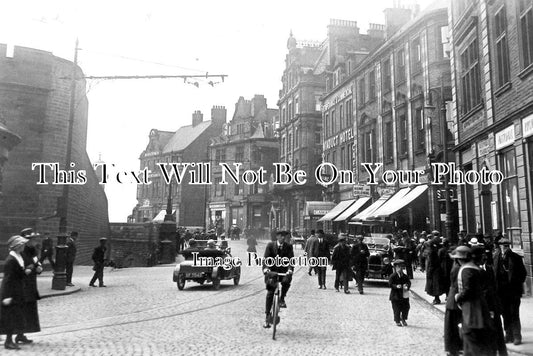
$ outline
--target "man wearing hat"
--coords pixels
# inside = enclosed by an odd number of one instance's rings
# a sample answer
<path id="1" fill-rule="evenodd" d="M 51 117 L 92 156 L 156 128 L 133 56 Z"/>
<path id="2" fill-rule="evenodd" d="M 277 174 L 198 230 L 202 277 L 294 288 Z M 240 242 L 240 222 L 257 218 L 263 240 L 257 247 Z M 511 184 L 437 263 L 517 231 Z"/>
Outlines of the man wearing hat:
<path id="1" fill-rule="evenodd" d="M 53 251 L 54 253 L 53 245 L 53 241 L 48 232 L 45 232 L 43 242 L 42 240 L 41 251 L 39 261 L 42 264 L 47 258 L 49 262 L 52 269 L 55 269 L 55 263 L 53 260 Z"/>
<path id="2" fill-rule="evenodd" d="M 0 334 L 6 335 L 6 340 L 4 346 L 7 349 L 21 349 L 13 340 L 12 336 L 23 332 L 26 326 L 23 308 L 24 302 L 24 281 L 25 277 L 24 266 L 24 261 L 21 254 L 28 240 L 18 235 L 11 237 L 8 241 L 9 254 L 4 264 L 3 277 L 0 292 Z"/>
<path id="3" fill-rule="evenodd" d="M 402 259 L 398 259 L 393 262 L 395 272 L 389 277 L 389 285 L 391 289 L 389 299 L 392 305 L 394 320 L 397 326 L 407 326 L 406 319 L 407 321 L 410 307 L 409 298 L 409 291 L 411 284 L 410 280 L 407 274 L 404 273 L 405 263 Z"/>
<path id="4" fill-rule="evenodd" d="M 370 253 L 367 245 L 363 241 L 363 239 L 360 235 L 356 240 L 356 241 L 352 248 L 350 253 L 351 257 L 351 261 L 352 267 L 355 273 L 355 277 L 358 289 L 359 294 L 364 294 L 363 287 L 364 279 L 366 272 L 368 268 L 368 260 Z"/>
<path id="5" fill-rule="evenodd" d="M 523 284 L 526 278 L 527 274 L 522 257 L 511 250 L 510 245 L 510 240 L 503 238 L 497 241 L 502 251 L 494 255 L 494 268 L 498 290 L 498 294 L 503 307 L 502 313 L 504 324 L 506 342 L 512 342 L 516 345 L 521 344 L 522 340 L 519 310 L 520 309 L 521 297 L 523 293 Z"/>
<path id="6" fill-rule="evenodd" d="M 107 238 L 103 237 L 99 239 L 100 245 L 95 248 L 92 257 L 93 262 L 94 260 L 94 265 L 93 269 L 95 273 L 94 274 L 90 282 L 89 286 L 96 287 L 94 284 L 98 278 L 99 283 L 99 287 L 105 287 L 103 280 L 104 265 L 105 259 L 105 253 L 107 249 L 106 246 Z"/>
<path id="7" fill-rule="evenodd" d="M 209 239 L 207 242 L 207 245 L 206 250 L 216 250 L 216 244 L 214 240 L 213 239 Z"/>
<path id="8" fill-rule="evenodd" d="M 66 246 L 67 246 L 66 257 L 66 286 L 74 286 L 72 282 L 73 267 L 76 256 L 77 249 L 76 244 L 76 240 L 78 236 L 78 232 L 72 231 L 70 235 L 67 239 Z"/>
<path id="9" fill-rule="evenodd" d="M 335 279 L 334 286 L 337 292 L 339 292 L 339 287 L 342 279 L 345 294 L 350 294 L 348 283 L 351 278 L 352 272 L 350 268 L 350 247 L 346 243 L 346 235 L 344 234 L 339 237 L 338 244 L 334 247 L 331 260 L 332 265 L 332 269 L 336 271 L 336 275 Z"/>
<path id="10" fill-rule="evenodd" d="M 444 293 L 443 289 L 441 264 L 439 259 L 438 252 L 441 243 L 440 237 L 434 235 L 439 231 L 434 231 L 433 233 L 434 237 L 429 242 L 429 251 L 426 263 L 426 280 L 425 291 L 430 295 L 434 297 L 433 304 L 441 304 L 440 295 Z"/>

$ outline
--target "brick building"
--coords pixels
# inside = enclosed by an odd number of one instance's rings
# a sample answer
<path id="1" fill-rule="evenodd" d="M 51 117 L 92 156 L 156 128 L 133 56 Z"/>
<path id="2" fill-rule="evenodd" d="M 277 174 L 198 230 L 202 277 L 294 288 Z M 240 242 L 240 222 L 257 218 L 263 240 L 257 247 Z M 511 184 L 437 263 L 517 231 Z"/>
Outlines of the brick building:
<path id="1" fill-rule="evenodd" d="M 20 137 L 8 129 L 5 124 L 5 120 L 2 117 L 0 111 L 0 201 L 2 198 L 2 175 L 3 167 L 9 156 L 9 151 L 11 151 L 14 147 L 20 143 Z"/>
<path id="2" fill-rule="evenodd" d="M 70 80 L 64 80 L 72 74 L 72 62 L 54 56 L 49 52 L 21 47 L 11 47 L 0 44 L 0 109 L 7 126 L 21 137 L 21 143 L 11 151 L 10 158 L 5 164 L 3 174 L 3 198 L 0 204 L 0 243 L 4 253 L 7 239 L 25 227 L 32 227 L 41 232 L 48 231 L 53 234 L 59 230 L 59 218 L 53 216 L 58 208 L 57 200 L 62 194 L 63 187 L 59 185 L 38 185 L 38 172 L 31 169 L 33 162 L 58 162 L 62 170 L 65 166 L 70 96 Z M 87 183 L 83 185 L 71 185 L 67 207 L 68 215 L 68 231 L 79 231 L 77 263 L 89 263 L 92 251 L 99 238 L 109 234 L 107 197 L 99 183 L 86 152 L 88 109 L 85 84 L 84 80 L 79 80 L 76 94 L 77 98 L 74 117 L 72 148 L 72 160 L 77 170 L 85 170 L 87 174 Z M 52 173 L 48 172 L 46 178 L 49 184 L 52 180 Z M 77 67 L 77 76 L 83 77 L 83 71 Z"/>
<path id="3" fill-rule="evenodd" d="M 286 57 L 286 66 L 282 78 L 282 87 L 278 104 L 280 112 L 280 150 L 281 162 L 288 162 L 294 169 L 300 169 L 306 172 L 307 183 L 303 185 L 294 184 L 276 187 L 277 202 L 273 202 L 273 208 L 278 210 L 277 226 L 293 230 L 298 229 L 307 231 L 316 227 L 316 221 L 326 213 L 332 206 L 331 202 L 324 202 L 323 189 L 315 180 L 315 169 L 323 160 L 322 156 L 323 128 L 321 106 L 321 97 L 327 90 L 337 86 L 352 69 L 358 61 L 374 47 L 376 42 L 382 34 L 370 31 L 369 34 L 360 34 L 356 22 L 332 19 L 327 28 L 327 37 L 323 42 L 297 41 L 291 34 L 287 42 L 288 53 Z M 333 76 L 326 75 L 332 70 Z"/>
<path id="4" fill-rule="evenodd" d="M 235 106 L 235 112 L 224 133 L 217 137 L 213 138 L 209 147 L 209 154 L 214 180 L 209 189 L 209 198 L 206 225 L 211 226 L 222 226 L 226 232 L 230 226 L 237 225 L 242 231 L 246 228 L 261 229 L 270 228 L 269 215 L 271 204 L 271 197 L 268 190 L 268 185 L 253 184 L 249 185 L 241 181 L 237 184 L 229 178 L 227 186 L 220 184 L 222 176 L 222 168 L 218 163 L 227 163 L 234 172 L 236 168 L 232 163 L 243 163 L 239 168 L 242 175 L 245 170 L 257 171 L 261 166 L 268 172 L 265 181 L 269 179 L 268 173 L 279 158 L 279 145 L 274 126 L 274 119 L 279 110 L 267 108 L 267 102 L 263 95 L 256 95 L 250 100 L 246 100 L 241 96 Z"/>
<path id="5" fill-rule="evenodd" d="M 147 167 L 151 172 L 150 176 L 151 184 L 138 186 L 137 193 L 138 203 L 133 210 L 132 217 L 132 222 L 163 221 L 165 214 L 169 189 L 171 190 L 173 209 L 177 224 L 181 226 L 194 226 L 203 227 L 206 220 L 205 211 L 209 187 L 205 184 L 201 185 L 190 184 L 190 171 L 199 169 L 198 163 L 209 161 L 208 148 L 211 139 L 221 134 L 226 122 L 226 108 L 219 106 L 214 106 L 211 110 L 211 120 L 203 121 L 203 114 L 199 111 L 193 112 L 191 125 L 184 126 L 174 132 L 151 129 L 149 136 L 149 142 L 146 148 L 140 155 L 140 166 L 141 170 Z M 165 182 L 157 163 L 195 163 L 195 167 L 189 167 L 181 184 L 177 184 L 175 180 L 170 185 Z M 167 172 L 171 172 L 170 166 Z"/>
<path id="6" fill-rule="evenodd" d="M 499 230 L 505 233 L 512 242 L 513 249 L 523 253 L 528 274 L 527 284 L 530 295 L 532 280 L 532 236 L 531 213 L 533 209 L 533 96 L 533 2 L 529 0 L 505 0 L 485 1 L 453 0 L 451 4 L 450 26 L 453 50 L 451 58 L 453 90 L 453 113 L 457 165 L 463 170 L 500 170 L 505 177 L 500 185 L 465 185 L 459 195 L 459 211 L 461 228 L 472 233 L 479 232 L 488 233 Z"/>
<path id="7" fill-rule="evenodd" d="M 343 41 L 344 48 L 337 53 L 333 52 L 326 70 L 326 90 L 321 99 L 323 138 L 322 143 L 323 161 L 330 163 L 340 170 L 353 170 L 353 146 L 355 141 L 354 130 L 354 108 L 353 103 L 354 93 L 353 76 L 357 67 L 370 52 L 383 43 L 385 34 L 383 25 L 371 24 L 367 34 L 360 34 L 356 21 L 342 21 L 332 20 L 328 28 L 328 38 L 340 37 Z M 338 203 L 342 201 L 353 200 L 354 196 L 353 184 L 341 184 L 337 181 L 324 190 L 326 200 Z M 334 222 L 337 218 L 331 214 L 317 220 L 323 222 L 325 230 L 332 231 Z M 357 212 L 355 207 L 362 207 L 362 203 L 352 207 L 353 213 Z M 341 230 L 347 230 L 342 225 Z M 338 230 L 336 225 L 334 230 Z"/>
<path id="8" fill-rule="evenodd" d="M 353 162 L 348 162 L 351 154 L 345 152 L 343 160 L 341 145 L 340 157 L 331 158 L 336 147 L 325 140 L 325 161 L 353 168 L 354 185 L 348 185 L 354 191 L 346 194 L 333 194 L 341 201 L 336 209 L 322 219 L 327 225 L 327 221 L 338 222 L 341 230 L 347 229 L 350 222 L 369 226 L 373 229 L 388 230 L 399 228 L 413 230 L 444 229 L 442 218 L 445 205 L 437 200 L 437 193 L 442 187 L 428 184 L 430 159 L 441 158 L 443 149 L 441 135 L 443 119 L 439 110 L 429 110 L 441 107 L 443 95 L 450 92 L 449 45 L 447 39 L 448 16 L 446 2 L 435 2 L 421 13 L 417 8 L 390 8 L 385 10 L 385 27 L 381 28 L 374 25 L 371 29 L 385 32 L 386 40 L 358 64 L 353 71 L 338 88 L 325 97 L 324 118 L 327 126 L 333 127 L 337 125 L 332 110 L 339 110 L 343 93 L 352 93 L 343 100 L 353 100 L 353 128 L 346 129 L 349 136 L 356 137 L 353 146 Z M 381 174 L 387 170 L 423 170 L 418 187 L 407 182 L 385 183 Z M 362 163 L 379 163 L 383 165 L 378 172 L 377 185 L 367 185 L 369 175 Z M 326 128 L 326 133 L 336 131 Z"/>

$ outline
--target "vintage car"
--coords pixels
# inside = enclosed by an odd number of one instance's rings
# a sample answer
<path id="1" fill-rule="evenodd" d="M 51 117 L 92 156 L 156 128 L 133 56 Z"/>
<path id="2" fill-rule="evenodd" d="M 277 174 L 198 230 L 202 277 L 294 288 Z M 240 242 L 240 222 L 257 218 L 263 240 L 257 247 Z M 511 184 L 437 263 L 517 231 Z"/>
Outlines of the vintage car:
<path id="1" fill-rule="evenodd" d="M 368 246 L 370 254 L 368 261 L 367 278 L 376 279 L 387 279 L 392 272 L 390 262 L 387 267 L 383 260 L 386 258 L 390 261 L 392 260 L 390 239 L 388 234 L 373 234 L 370 236 L 365 236 L 363 241 Z"/>
<path id="2" fill-rule="evenodd" d="M 304 236 L 295 231 L 294 230 L 291 234 L 291 243 L 293 246 L 300 245 L 300 246 L 303 250 L 305 248 L 306 240 Z"/>
<path id="3" fill-rule="evenodd" d="M 212 283 L 214 289 L 219 289 L 221 280 L 233 280 L 234 285 L 238 285 L 240 280 L 241 268 L 239 259 L 232 256 L 230 248 L 220 249 L 209 249 L 202 246 L 193 248 L 189 248 L 183 251 L 184 260 L 175 267 L 173 275 L 173 281 L 176 282 L 179 290 L 183 290 L 187 281 L 193 281 L 202 285 L 207 281 Z"/>

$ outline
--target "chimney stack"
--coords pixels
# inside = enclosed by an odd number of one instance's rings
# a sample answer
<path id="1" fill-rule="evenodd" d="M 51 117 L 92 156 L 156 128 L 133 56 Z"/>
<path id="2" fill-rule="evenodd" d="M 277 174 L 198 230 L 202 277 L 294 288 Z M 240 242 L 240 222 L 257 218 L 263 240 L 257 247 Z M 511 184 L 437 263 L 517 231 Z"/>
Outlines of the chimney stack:
<path id="1" fill-rule="evenodd" d="M 203 115 L 200 110 L 197 110 L 193 113 L 192 118 L 192 125 L 193 127 L 196 126 L 202 122 L 203 122 Z"/>
<path id="2" fill-rule="evenodd" d="M 218 106 L 214 105 L 211 110 L 211 118 L 212 124 L 218 125 L 222 127 L 226 122 L 227 112 L 226 108 L 223 106 Z"/>
<path id="3" fill-rule="evenodd" d="M 394 35 L 398 30 L 412 19 L 412 10 L 408 8 L 404 8 L 399 6 L 392 8 L 388 8 L 384 10 L 385 16 L 385 23 L 386 39 L 388 39 Z"/>

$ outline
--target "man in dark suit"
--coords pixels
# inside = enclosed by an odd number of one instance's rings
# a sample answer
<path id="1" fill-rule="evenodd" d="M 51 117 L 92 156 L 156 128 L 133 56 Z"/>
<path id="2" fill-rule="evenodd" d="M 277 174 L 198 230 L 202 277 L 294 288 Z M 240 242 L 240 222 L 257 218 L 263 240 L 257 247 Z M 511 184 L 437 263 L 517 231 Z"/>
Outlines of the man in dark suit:
<path id="1" fill-rule="evenodd" d="M 73 267 L 76 256 L 76 250 L 77 252 L 76 244 L 76 240 L 78 236 L 78 232 L 72 231 L 71 236 L 67 239 L 66 264 L 66 286 L 74 286 L 72 282 Z"/>
<path id="2" fill-rule="evenodd" d="M 89 286 L 96 287 L 94 284 L 98 278 L 99 283 L 99 287 L 105 287 L 103 280 L 104 264 L 105 260 L 106 244 L 107 239 L 103 237 L 99 239 L 100 245 L 94 249 L 92 257 L 94 264 L 93 271 L 94 269 L 94 274 L 90 282 Z"/>
<path id="3" fill-rule="evenodd" d="M 272 307 L 274 294 L 277 285 L 278 277 L 270 275 L 270 272 L 282 273 L 286 273 L 289 275 L 282 277 L 282 288 L 280 298 L 280 308 L 286 308 L 285 298 L 291 284 L 294 267 L 290 265 L 284 266 L 281 264 L 272 264 L 268 263 L 274 260 L 276 257 L 289 259 L 294 257 L 293 246 L 285 241 L 286 237 L 289 233 L 285 231 L 276 231 L 276 241 L 272 241 L 268 243 L 265 249 L 263 265 L 263 272 L 265 275 L 265 282 L 267 291 L 266 298 L 266 306 L 265 310 L 266 318 L 264 326 L 265 328 L 269 328 L 271 326 L 270 313 Z"/>
<path id="4" fill-rule="evenodd" d="M 332 262 L 333 270 L 336 270 L 336 275 L 334 287 L 338 293 L 341 279 L 344 287 L 344 291 L 346 294 L 350 294 L 348 287 L 348 282 L 351 278 L 350 261 L 350 247 L 346 243 L 346 235 L 340 235 L 338 244 L 334 248 L 331 261 Z"/>
<path id="5" fill-rule="evenodd" d="M 506 342 L 512 342 L 516 345 L 520 345 L 522 341 L 521 330 L 521 326 L 519 312 L 522 293 L 523 295 L 523 284 L 526 278 L 527 273 L 521 256 L 517 254 L 510 249 L 510 241 L 504 237 L 497 242 L 502 250 L 494 255 L 494 270 L 498 289 L 498 293 L 503 308 L 502 317 L 503 315 Z"/>
<path id="6" fill-rule="evenodd" d="M 326 258 L 329 263 L 330 256 L 329 245 L 325 238 L 324 230 L 318 230 L 318 238 L 315 249 L 312 253 L 311 257 L 322 258 Z M 327 266 L 317 266 L 318 276 L 319 289 L 326 289 L 326 274 Z"/>
<path id="7" fill-rule="evenodd" d="M 355 277 L 357 284 L 359 294 L 364 294 L 363 287 L 364 279 L 368 266 L 368 260 L 370 253 L 367 245 L 363 241 L 363 237 L 358 237 L 355 244 L 353 246 L 350 253 L 351 257 L 352 266 L 355 272 Z"/>

